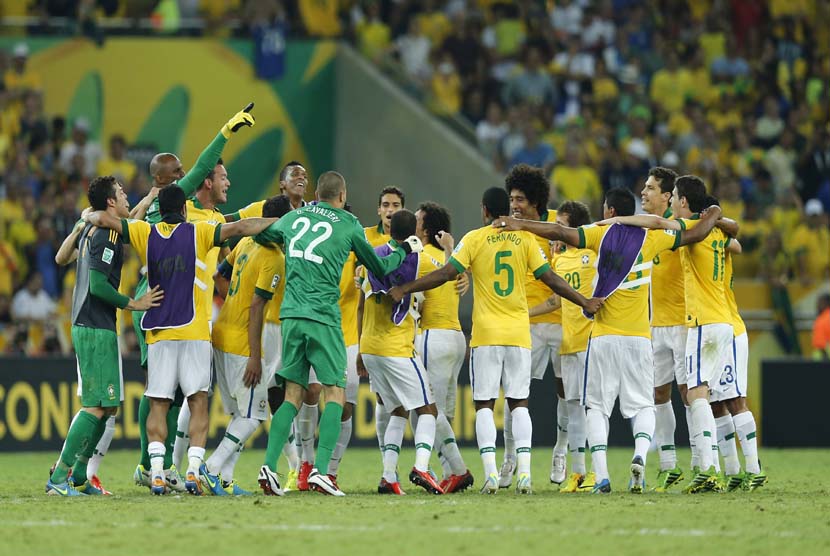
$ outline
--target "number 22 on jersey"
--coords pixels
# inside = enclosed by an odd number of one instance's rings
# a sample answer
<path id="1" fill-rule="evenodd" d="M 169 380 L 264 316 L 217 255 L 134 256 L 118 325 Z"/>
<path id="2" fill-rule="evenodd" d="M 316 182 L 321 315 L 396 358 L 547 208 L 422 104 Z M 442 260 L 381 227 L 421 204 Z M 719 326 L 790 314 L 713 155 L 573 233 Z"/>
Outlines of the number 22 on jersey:
<path id="1" fill-rule="evenodd" d="M 289 243 L 288 253 L 289 257 L 302 258 L 313 263 L 320 264 L 324 261 L 320 255 L 314 253 L 314 249 L 321 243 L 330 237 L 332 233 L 332 226 L 327 222 L 318 222 L 312 226 L 311 221 L 305 217 L 300 217 L 293 222 L 292 226 L 292 230 L 300 229 L 297 235 L 293 237 Z M 315 236 L 304 249 L 298 249 L 297 244 L 309 230 Z"/>

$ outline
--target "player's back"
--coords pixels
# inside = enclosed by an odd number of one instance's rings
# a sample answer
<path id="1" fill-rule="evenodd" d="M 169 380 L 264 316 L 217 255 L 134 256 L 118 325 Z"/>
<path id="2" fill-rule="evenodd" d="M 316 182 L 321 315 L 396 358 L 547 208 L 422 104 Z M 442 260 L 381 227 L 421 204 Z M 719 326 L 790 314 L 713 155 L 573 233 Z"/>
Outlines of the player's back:
<path id="1" fill-rule="evenodd" d="M 734 292 L 734 279 L 732 259 L 732 254 L 726 250 L 725 257 L 725 277 L 724 275 L 726 299 L 731 318 L 730 322 L 733 327 L 735 336 L 739 336 L 746 333 L 746 326 L 739 312 Z"/>
<path id="2" fill-rule="evenodd" d="M 432 329 L 461 330 L 460 323 L 458 317 L 459 297 L 454 280 L 433 289 L 424 292 L 424 305 L 421 311 L 421 320 L 420 325 L 423 330 Z M 424 248 L 424 253 L 428 256 L 435 267 L 439 268 L 444 265 L 445 255 L 444 251 L 428 243 Z"/>
<path id="3" fill-rule="evenodd" d="M 676 251 L 664 251 L 653 258 L 652 277 L 652 326 L 656 327 L 684 325 L 685 320 L 685 287 L 680 253 Z"/>
<path id="4" fill-rule="evenodd" d="M 565 280 L 573 288 L 587 298 L 591 297 L 596 271 L 595 265 L 596 255 L 592 250 L 584 249 L 569 248 L 557 254 L 554 264 L 555 272 Z M 583 315 L 581 307 L 563 298 L 561 311 L 562 315 L 563 337 L 560 351 L 564 354 L 576 353 L 585 350 L 592 325 L 592 321 Z"/>
<path id="5" fill-rule="evenodd" d="M 532 272 L 528 272 L 526 276 L 527 303 L 529 307 L 533 307 L 547 300 L 553 293 L 551 289 L 544 283 L 535 279 Z M 562 322 L 562 312 L 560 308 L 555 311 L 535 316 L 530 319 L 531 324 L 544 323 L 551 323 L 558 324 Z M 553 266 L 554 254 L 552 248 L 553 242 L 540 236 L 534 236 L 537 244 Z M 540 216 L 540 221 L 549 222 L 556 222 L 557 210 L 547 210 Z"/>
<path id="6" fill-rule="evenodd" d="M 719 228 L 713 228 L 703 241 L 685 246 L 681 250 L 681 258 L 683 266 L 685 285 L 686 325 L 690 327 L 715 323 L 732 323 L 732 318 L 726 300 L 727 295 L 725 277 L 725 250 L 729 240 Z M 681 219 L 681 225 L 685 228 L 693 227 L 699 220 Z"/>

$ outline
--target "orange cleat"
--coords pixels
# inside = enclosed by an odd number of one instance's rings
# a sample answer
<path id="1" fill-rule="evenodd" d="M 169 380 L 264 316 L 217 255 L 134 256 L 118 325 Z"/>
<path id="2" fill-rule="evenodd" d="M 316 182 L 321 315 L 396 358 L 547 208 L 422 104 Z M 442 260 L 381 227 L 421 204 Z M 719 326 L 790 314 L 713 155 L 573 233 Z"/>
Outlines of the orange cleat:
<path id="1" fill-rule="evenodd" d="M 103 487 L 100 480 L 97 475 L 91 478 L 90 481 L 91 485 L 101 491 L 103 495 L 112 495 L 112 493 Z"/>
<path id="2" fill-rule="evenodd" d="M 473 486 L 474 479 L 468 469 L 464 474 L 458 475 L 451 475 L 440 483 L 441 488 L 445 494 L 464 491 L 469 487 Z"/>
<path id="3" fill-rule="evenodd" d="M 391 483 L 382 478 L 378 486 L 378 493 L 383 494 L 406 495 L 401 486 L 399 482 L 393 482 Z"/>
<path id="4" fill-rule="evenodd" d="M 444 494 L 444 492 L 433 476 L 427 471 L 420 471 L 413 467 L 410 473 L 409 478 L 412 483 L 423 488 L 428 492 L 437 495 Z"/>

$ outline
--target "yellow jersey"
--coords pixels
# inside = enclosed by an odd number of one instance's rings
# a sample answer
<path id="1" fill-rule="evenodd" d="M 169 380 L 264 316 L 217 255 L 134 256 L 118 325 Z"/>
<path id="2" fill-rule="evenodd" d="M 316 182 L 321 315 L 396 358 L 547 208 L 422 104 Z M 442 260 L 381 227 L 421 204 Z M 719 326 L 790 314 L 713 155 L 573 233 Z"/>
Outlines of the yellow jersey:
<path id="1" fill-rule="evenodd" d="M 603 306 L 595 316 L 591 337 L 609 335 L 632 336 L 650 338 L 649 282 L 651 278 L 653 260 L 659 253 L 679 247 L 680 233 L 670 230 L 647 230 L 644 241 L 632 270 L 617 290 L 608 296 Z M 579 248 L 586 248 L 598 253 L 604 236 L 611 227 L 592 224 L 578 228 L 579 238 Z"/>
<path id="2" fill-rule="evenodd" d="M 266 201 L 267 200 L 261 200 L 249 204 L 238 211 L 237 212 L 239 219 L 246 218 L 258 217 L 262 217 L 263 207 Z"/>
<path id="3" fill-rule="evenodd" d="M 501 231 L 488 225 L 467 233 L 457 245 L 449 262 L 461 273 L 470 268 L 472 272 L 474 296 L 472 336 L 470 346 L 475 347 L 483 345 L 515 346 L 531 349 L 531 342 L 528 311 L 527 281 L 525 277 L 529 274 L 537 278 L 550 269 L 545 253 L 539 248 L 537 236 L 523 231 L 517 232 Z M 550 296 L 550 290 L 541 300 Z"/>
<path id="4" fill-rule="evenodd" d="M 460 296 L 456 290 L 456 282 L 452 280 L 435 289 L 424 291 L 424 303 L 421 310 L 421 317 L 420 326 L 422 330 L 434 329 L 461 330 L 458 314 Z M 425 244 L 423 252 L 431 259 L 434 266 L 438 268 L 444 266 L 446 257 L 444 251 L 431 244 Z"/>
<path id="5" fill-rule="evenodd" d="M 413 357 L 415 352 L 414 341 L 416 333 L 416 319 L 410 311 L 398 326 L 393 322 L 392 317 L 394 303 L 389 295 L 374 295 L 365 297 L 362 324 L 362 333 L 360 339 L 360 353 L 388 357 L 402 357 L 409 358 Z M 431 258 L 423 253 L 419 253 L 417 279 L 437 269 Z M 414 301 L 410 296 L 410 306 Z"/>
<path id="6" fill-rule="evenodd" d="M 204 264 L 209 253 L 212 249 L 220 244 L 220 237 L 221 225 L 207 222 L 197 222 L 193 224 L 195 228 L 195 243 L 197 263 L 196 276 L 193 287 L 193 291 L 195 312 L 193 321 L 188 325 L 178 328 L 151 330 L 146 331 L 146 340 L 149 345 L 159 341 L 192 340 L 211 341 L 207 307 L 205 307 L 207 298 L 199 285 L 199 261 Z M 169 224 L 162 221 L 152 226 L 144 221 L 122 219 L 122 242 L 132 245 L 143 266 L 147 266 L 147 251 L 151 227 L 155 227 L 161 236 L 169 237 L 179 224 Z"/>
<path id="7" fill-rule="evenodd" d="M 537 280 L 532 271 L 527 272 L 525 286 L 527 293 L 527 303 L 528 307 L 533 307 L 547 300 L 553 293 L 547 285 Z M 553 323 L 558 324 L 562 322 L 561 308 L 556 311 L 534 317 L 530 319 L 530 324 L 545 323 Z M 539 248 L 543 253 L 547 261 L 553 262 L 554 254 L 552 251 L 553 242 L 545 238 L 534 236 Z M 540 221 L 547 222 L 556 222 L 556 210 L 548 210 L 541 216 Z"/>
<path id="8" fill-rule="evenodd" d="M 653 260 L 651 292 L 652 298 L 652 320 L 651 325 L 655 327 L 678 326 L 685 324 L 685 291 L 683 271 L 679 252 L 669 250 L 655 256 Z M 663 216 L 667 218 L 674 219 L 670 209 Z"/>
<path id="9" fill-rule="evenodd" d="M 272 297 L 266 306 L 265 313 L 265 322 L 281 325 L 281 321 L 279 317 L 281 305 L 285 294 L 285 259 L 284 252 L 279 247 L 276 251 L 276 259 L 275 274 L 277 277 L 277 283 Z"/>
<path id="10" fill-rule="evenodd" d="M 585 297 L 590 298 L 593 290 L 593 285 L 596 274 L 596 253 L 588 249 L 569 248 L 558 253 L 554 260 L 554 271 Z M 582 308 L 570 301 L 562 299 L 562 321 L 563 333 L 560 354 L 571 354 L 586 351 L 588 342 L 591 332 L 593 321 L 583 315 Z"/>
<path id="11" fill-rule="evenodd" d="M 277 272 L 277 255 L 278 249 L 265 247 L 257 243 L 249 236 L 241 240 L 227 258 L 226 262 L 233 267 L 232 275 L 226 298 L 212 331 L 212 340 L 214 347 L 225 352 L 248 357 L 250 353 L 248 335 L 251 305 L 254 295 L 258 295 L 267 301 L 271 300 L 280 278 Z"/>
<path id="12" fill-rule="evenodd" d="M 205 306 L 206 316 L 209 321 L 212 320 L 213 313 L 214 275 L 217 268 L 218 258 L 221 247 L 217 246 L 210 250 L 205 259 L 206 269 L 197 268 L 197 277 L 207 286 L 205 292 L 206 301 Z M 187 221 L 192 223 L 199 222 L 207 222 L 213 224 L 224 224 L 226 221 L 222 213 L 215 209 L 207 209 L 194 197 L 186 201 L 187 217 Z"/>
<path id="13" fill-rule="evenodd" d="M 686 326 L 691 327 L 715 323 L 731 323 L 732 319 L 729 309 L 724 301 L 726 297 L 725 266 L 725 250 L 729 240 L 719 228 L 713 228 L 706 238 L 700 242 L 683 247 L 680 251 L 685 284 Z M 691 229 L 701 221 L 696 219 L 678 219 L 682 229 Z"/>
<path id="14" fill-rule="evenodd" d="M 376 248 L 387 243 L 391 240 L 391 235 L 385 233 L 384 231 L 382 222 L 379 222 L 377 226 L 369 227 L 365 227 L 364 230 L 367 240 L 373 248 Z"/>
<path id="15" fill-rule="evenodd" d="M 739 336 L 743 334 L 747 331 L 744 321 L 740 315 L 733 289 L 734 281 L 732 258 L 732 254 L 728 250 L 725 254 L 724 278 L 727 285 L 726 290 L 726 299 L 732 319 L 730 321 L 733 327 L 733 332 L 734 336 Z"/>
<path id="16" fill-rule="evenodd" d="M 339 285 L 340 291 L 340 297 L 338 302 L 341 313 L 341 326 L 344 338 L 344 342 L 346 346 L 358 345 L 359 341 L 357 321 L 357 315 L 359 300 L 361 293 L 354 281 L 357 263 L 355 252 L 350 252 L 343 269 Z"/>

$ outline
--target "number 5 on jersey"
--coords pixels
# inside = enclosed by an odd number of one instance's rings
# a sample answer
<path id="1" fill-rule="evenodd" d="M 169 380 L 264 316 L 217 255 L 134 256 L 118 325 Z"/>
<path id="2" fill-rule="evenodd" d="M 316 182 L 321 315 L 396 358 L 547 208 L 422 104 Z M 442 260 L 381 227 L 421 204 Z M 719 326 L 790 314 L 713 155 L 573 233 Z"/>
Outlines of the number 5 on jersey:
<path id="1" fill-rule="evenodd" d="M 314 249 L 321 243 L 330 237 L 332 233 L 332 226 L 327 222 L 318 222 L 312 226 L 310 220 L 305 217 L 300 217 L 292 223 L 292 231 L 300 228 L 298 234 L 289 241 L 288 255 L 291 257 L 301 258 L 320 265 L 323 261 L 322 257 L 314 253 Z M 313 238 L 303 250 L 297 248 L 297 243 L 310 230 L 313 235 L 321 231 L 323 232 Z"/>

